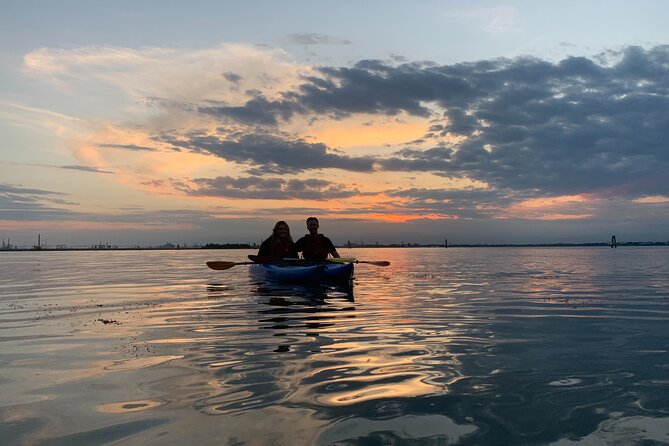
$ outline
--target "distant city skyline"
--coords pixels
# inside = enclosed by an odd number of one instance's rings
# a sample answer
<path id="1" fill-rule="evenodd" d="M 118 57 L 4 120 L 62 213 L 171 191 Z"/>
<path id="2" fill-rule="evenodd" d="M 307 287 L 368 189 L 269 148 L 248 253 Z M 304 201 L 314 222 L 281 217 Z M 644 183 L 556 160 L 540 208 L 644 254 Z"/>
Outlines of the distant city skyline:
<path id="1" fill-rule="evenodd" d="M 39 232 L 55 245 L 256 243 L 268 236 L 275 220 L 287 220 L 294 238 L 306 233 L 305 218 L 315 214 L 321 221 L 321 230 L 336 242 L 439 244 L 444 242 L 497 244 L 607 242 L 614 233 L 620 242 L 668 240 L 669 212 L 669 32 L 663 19 L 669 15 L 669 3 L 660 0 L 575 2 L 496 1 L 354 2 L 322 3 L 257 1 L 241 2 L 101 2 L 41 1 L 3 2 L 0 35 L 0 236 L 16 245 L 31 246 Z"/>
<path id="2" fill-rule="evenodd" d="M 614 234 L 609 242 L 537 242 L 515 243 L 453 243 L 446 240 L 442 243 L 431 243 L 423 244 L 412 242 L 382 243 L 378 242 L 350 241 L 343 243 L 336 244 L 337 247 L 345 249 L 374 248 L 466 248 L 489 247 L 606 247 L 614 248 L 621 247 L 664 247 L 669 246 L 669 240 L 661 241 L 638 241 L 617 242 Z M 0 250 L 7 252 L 28 251 L 83 251 L 132 250 L 160 250 L 225 249 L 229 250 L 244 249 L 258 249 L 261 244 L 256 242 L 242 243 L 216 243 L 196 244 L 167 242 L 162 244 L 142 244 L 120 245 L 103 242 L 89 245 L 50 244 L 46 239 L 43 244 L 39 238 L 35 245 L 15 245 L 8 240 L 2 239 Z"/>

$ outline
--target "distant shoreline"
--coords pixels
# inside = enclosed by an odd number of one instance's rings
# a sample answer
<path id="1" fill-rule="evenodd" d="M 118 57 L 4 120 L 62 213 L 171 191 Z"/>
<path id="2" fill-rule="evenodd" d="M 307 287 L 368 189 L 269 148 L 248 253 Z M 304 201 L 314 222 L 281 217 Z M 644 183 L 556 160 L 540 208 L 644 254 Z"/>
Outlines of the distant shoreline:
<path id="1" fill-rule="evenodd" d="M 0 248 L 0 252 L 4 252 L 77 251 L 161 251 L 192 250 L 241 249 L 259 249 L 256 245 L 236 244 L 209 244 L 202 246 L 178 246 L 171 245 L 151 247 L 142 247 L 138 246 L 132 247 L 107 246 L 87 247 L 69 247 L 65 246 L 53 247 L 22 247 Z M 488 244 L 484 243 L 476 244 L 449 244 L 447 248 L 491 248 L 560 247 L 612 247 L 609 243 L 600 242 L 596 243 L 544 243 L 510 244 Z M 350 249 L 359 248 L 446 248 L 443 244 L 423 244 L 410 243 L 406 244 L 359 244 L 351 245 Z M 669 242 L 628 242 L 618 243 L 616 247 L 646 247 L 669 246 Z M 338 245 L 338 249 L 348 249 L 349 245 Z"/>

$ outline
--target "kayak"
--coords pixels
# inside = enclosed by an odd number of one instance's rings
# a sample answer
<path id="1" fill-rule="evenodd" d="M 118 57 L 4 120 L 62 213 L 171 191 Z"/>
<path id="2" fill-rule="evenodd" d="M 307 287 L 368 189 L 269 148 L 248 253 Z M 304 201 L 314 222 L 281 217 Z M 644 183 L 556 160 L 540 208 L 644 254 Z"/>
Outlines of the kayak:
<path id="1" fill-rule="evenodd" d="M 258 263 L 250 265 L 250 272 L 253 276 L 274 281 L 299 282 L 334 282 L 350 280 L 352 276 L 354 267 L 352 263 L 345 263 L 322 261 L 302 261 L 298 262 L 284 261 L 272 261 L 274 262 Z"/>

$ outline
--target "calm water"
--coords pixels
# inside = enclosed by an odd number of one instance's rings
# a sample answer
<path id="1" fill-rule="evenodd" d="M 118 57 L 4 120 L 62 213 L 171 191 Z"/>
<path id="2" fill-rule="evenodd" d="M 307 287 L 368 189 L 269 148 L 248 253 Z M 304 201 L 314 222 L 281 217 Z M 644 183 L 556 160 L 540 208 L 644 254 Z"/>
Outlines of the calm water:
<path id="1" fill-rule="evenodd" d="M 344 250 L 344 255 L 366 260 L 391 260 L 391 267 L 357 266 L 352 289 L 311 288 L 258 283 L 243 265 L 219 272 L 206 269 L 205 260 L 244 261 L 249 251 L 29 252 L 0 254 L 0 443 L 63 445 L 94 444 L 338 445 L 669 444 L 669 248 L 496 248 L 452 249 L 374 249 Z"/>

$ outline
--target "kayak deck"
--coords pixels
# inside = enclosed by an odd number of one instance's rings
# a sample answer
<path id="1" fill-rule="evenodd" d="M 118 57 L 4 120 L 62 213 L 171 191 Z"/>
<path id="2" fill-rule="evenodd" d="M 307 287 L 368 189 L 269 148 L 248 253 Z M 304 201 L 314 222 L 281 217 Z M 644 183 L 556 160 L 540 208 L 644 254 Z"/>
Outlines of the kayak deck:
<path id="1" fill-rule="evenodd" d="M 354 267 L 352 263 L 338 263 L 323 261 L 319 262 L 307 261 L 296 262 L 278 261 L 250 265 L 250 272 L 253 276 L 274 281 L 299 282 L 328 282 L 350 280 L 352 276 Z"/>

